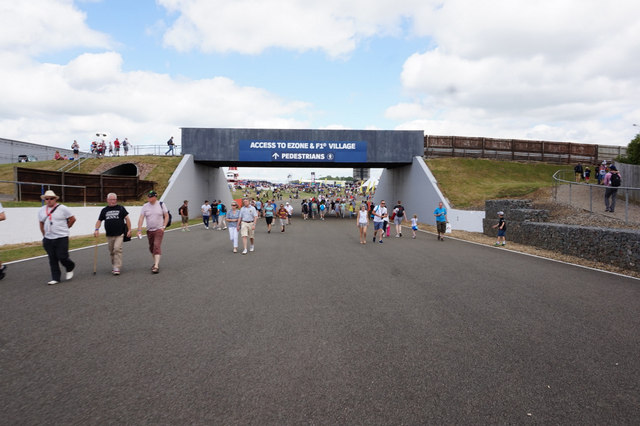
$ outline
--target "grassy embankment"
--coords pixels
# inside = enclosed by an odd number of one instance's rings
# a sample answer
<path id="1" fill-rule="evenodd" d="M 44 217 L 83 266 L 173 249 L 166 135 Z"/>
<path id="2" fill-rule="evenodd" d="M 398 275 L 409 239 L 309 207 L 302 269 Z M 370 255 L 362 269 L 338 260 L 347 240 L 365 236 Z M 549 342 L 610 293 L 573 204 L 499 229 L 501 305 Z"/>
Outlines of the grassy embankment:
<path id="1" fill-rule="evenodd" d="M 158 193 L 162 194 L 166 188 L 170 177 L 182 158 L 178 156 L 174 157 L 164 156 L 121 156 L 119 157 L 107 157 L 100 159 L 89 159 L 82 163 L 79 167 L 68 171 L 71 173 L 80 173 L 91 174 L 100 166 L 106 164 L 111 164 L 115 167 L 121 163 L 136 163 L 148 165 L 151 170 L 143 179 L 157 182 L 155 188 Z M 14 166 L 46 170 L 57 170 L 64 165 L 70 163 L 67 161 L 46 160 L 48 161 L 43 161 L 24 163 L 0 164 L 0 180 L 14 180 Z M 40 202 L 22 202 L 18 203 L 9 201 L 2 204 L 6 207 L 24 207 L 39 206 Z M 15 189 L 14 184 L 0 183 L 0 194 L 14 194 Z M 141 205 L 146 201 L 145 196 L 137 202 L 128 202 L 128 204 Z M 80 203 L 66 203 L 70 206 L 83 205 Z"/>
<path id="2" fill-rule="evenodd" d="M 532 164 L 474 159 L 433 159 L 427 161 L 443 192 L 455 208 L 483 209 L 485 199 L 523 197 L 541 188 L 552 186 L 551 175 L 563 166 L 546 164 Z M 105 161 L 121 162 L 125 161 L 142 162 L 155 165 L 147 179 L 156 181 L 160 194 L 167 187 L 168 180 L 179 161 L 179 157 L 130 156 L 126 157 L 87 160 L 82 166 L 80 172 L 89 173 Z M 45 254 L 40 242 L 30 244 L 6 245 L 0 247 L 0 260 L 9 261 Z M 79 248 L 93 245 L 97 240 L 92 236 L 73 237 L 70 242 L 70 248 Z M 50 161 L 31 163 L 22 163 L 30 167 L 54 170 L 60 167 L 60 161 Z M 13 180 L 13 164 L 9 165 L 0 165 L 0 180 Z M 106 241 L 102 234 L 98 239 L 99 244 Z M 306 198 L 312 194 L 301 193 L 300 198 Z M 237 192 L 232 195 L 238 199 L 242 193 Z M 193 219 L 189 223 L 200 223 L 200 219 Z M 179 219 L 176 212 L 172 212 L 175 221 Z M 10 202 L 2 205 L 11 206 Z M 40 204 L 33 202 L 34 206 Z M 179 226 L 177 221 L 174 226 Z"/>
<path id="3" fill-rule="evenodd" d="M 463 209 L 484 210 L 484 201 L 489 199 L 512 198 L 519 198 L 524 197 L 542 188 L 552 186 L 552 176 L 557 170 L 570 167 L 556 164 L 534 163 L 525 163 L 479 159 L 449 158 L 445 159 L 432 159 L 425 161 L 436 178 L 443 193 L 454 207 Z"/>

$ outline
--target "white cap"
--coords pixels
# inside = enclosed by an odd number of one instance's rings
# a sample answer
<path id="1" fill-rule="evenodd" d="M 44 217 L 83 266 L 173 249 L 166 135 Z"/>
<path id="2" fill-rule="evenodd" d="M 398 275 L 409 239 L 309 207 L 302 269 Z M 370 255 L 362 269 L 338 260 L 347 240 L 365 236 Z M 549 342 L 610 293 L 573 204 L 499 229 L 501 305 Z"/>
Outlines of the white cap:
<path id="1" fill-rule="evenodd" d="M 504 215 L 504 212 L 503 211 L 499 211 L 498 210 L 497 215 Z"/>

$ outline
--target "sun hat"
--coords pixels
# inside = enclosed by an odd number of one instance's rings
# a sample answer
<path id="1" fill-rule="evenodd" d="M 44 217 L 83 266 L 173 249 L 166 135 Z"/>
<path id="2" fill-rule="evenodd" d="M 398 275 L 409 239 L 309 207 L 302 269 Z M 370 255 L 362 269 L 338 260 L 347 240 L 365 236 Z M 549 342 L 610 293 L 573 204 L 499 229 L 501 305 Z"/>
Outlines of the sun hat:
<path id="1" fill-rule="evenodd" d="M 53 198 L 59 199 L 59 197 L 55 194 L 53 190 L 47 190 L 42 196 L 41 194 L 41 199 L 44 199 L 50 197 L 55 197 Z"/>

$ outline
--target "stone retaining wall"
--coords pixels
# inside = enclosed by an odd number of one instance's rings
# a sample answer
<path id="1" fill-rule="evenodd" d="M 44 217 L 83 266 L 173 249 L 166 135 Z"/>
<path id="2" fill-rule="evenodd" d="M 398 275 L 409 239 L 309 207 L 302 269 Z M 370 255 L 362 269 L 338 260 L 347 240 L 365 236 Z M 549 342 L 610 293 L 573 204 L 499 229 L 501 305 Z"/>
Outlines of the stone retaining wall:
<path id="1" fill-rule="evenodd" d="M 607 263 L 627 269 L 640 270 L 640 231 L 633 230 L 592 227 L 547 223 L 548 211 L 531 209 L 531 200 L 488 200 L 485 204 L 486 217 L 483 221 L 483 234 L 496 237 L 498 231 L 491 227 L 498 223 L 497 211 L 504 211 L 507 225 L 507 243 L 511 241 L 582 258 Z"/>

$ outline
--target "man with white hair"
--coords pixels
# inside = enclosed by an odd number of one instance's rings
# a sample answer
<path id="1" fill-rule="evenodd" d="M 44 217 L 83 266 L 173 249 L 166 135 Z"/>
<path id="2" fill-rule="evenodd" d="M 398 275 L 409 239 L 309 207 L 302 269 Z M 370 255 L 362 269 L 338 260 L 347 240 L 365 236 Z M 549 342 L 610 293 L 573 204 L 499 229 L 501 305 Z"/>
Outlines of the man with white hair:
<path id="1" fill-rule="evenodd" d="M 70 229 L 77 220 L 66 206 L 57 203 L 58 197 L 53 190 L 48 190 L 40 197 L 45 201 L 45 205 L 39 210 L 38 215 L 40 230 L 43 236 L 43 246 L 48 256 L 52 279 L 47 283 L 51 285 L 59 284 L 61 280 L 61 270 L 59 264 L 60 262 L 66 269 L 65 280 L 71 280 L 74 274 L 75 263 L 69 258 L 69 239 Z"/>
<path id="2" fill-rule="evenodd" d="M 125 207 L 117 204 L 117 196 L 114 192 L 107 195 L 107 206 L 103 208 L 95 225 L 94 236 L 98 237 L 101 224 L 103 220 L 107 238 L 109 251 L 111 258 L 113 275 L 120 275 L 122 263 L 122 249 L 124 237 L 131 238 L 131 222 Z"/>

